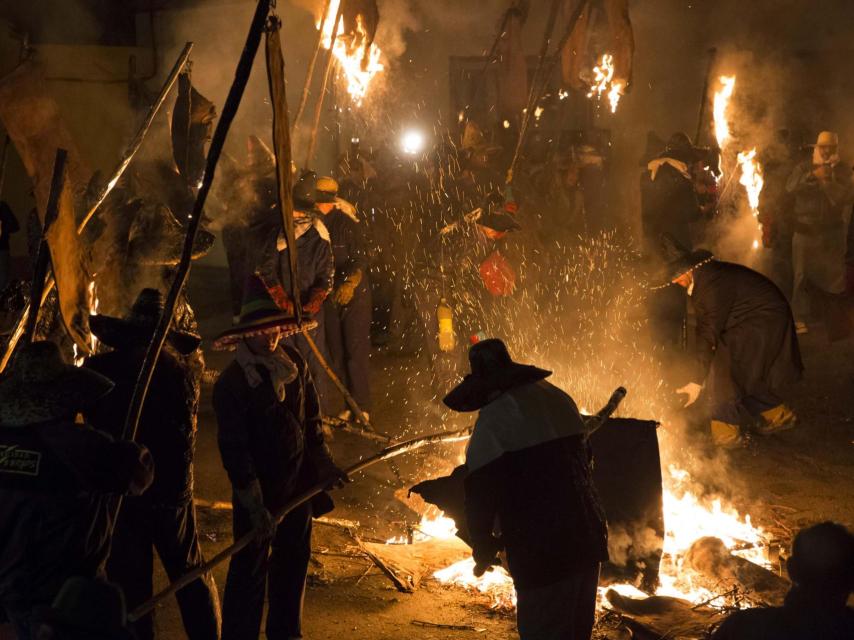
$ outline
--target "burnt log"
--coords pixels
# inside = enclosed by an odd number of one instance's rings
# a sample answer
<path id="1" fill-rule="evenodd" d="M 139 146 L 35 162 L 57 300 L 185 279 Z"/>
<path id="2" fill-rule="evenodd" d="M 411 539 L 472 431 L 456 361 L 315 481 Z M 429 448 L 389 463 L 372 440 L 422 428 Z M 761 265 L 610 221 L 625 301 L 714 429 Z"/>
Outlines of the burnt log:
<path id="1" fill-rule="evenodd" d="M 691 570 L 697 574 L 693 578 L 694 583 L 717 594 L 737 588 L 743 593 L 745 598 L 756 605 L 781 606 L 791 585 L 787 580 L 756 564 L 737 556 L 732 555 L 721 539 L 714 537 L 703 537 L 694 542 L 684 557 L 683 570 Z"/>

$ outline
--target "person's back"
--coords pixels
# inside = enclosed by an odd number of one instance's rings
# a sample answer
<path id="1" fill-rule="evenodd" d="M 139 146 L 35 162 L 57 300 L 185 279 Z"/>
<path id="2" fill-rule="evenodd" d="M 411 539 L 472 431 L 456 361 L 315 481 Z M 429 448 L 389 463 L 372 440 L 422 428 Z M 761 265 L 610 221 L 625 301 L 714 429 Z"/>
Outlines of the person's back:
<path id="1" fill-rule="evenodd" d="M 845 605 L 854 588 L 854 537 L 843 526 L 830 522 L 825 522 L 800 531 L 793 542 L 792 554 L 786 565 L 794 585 L 787 595 L 782 607 L 738 611 L 726 619 L 714 633 L 712 640 L 846 640 L 854 637 L 854 609 Z"/>

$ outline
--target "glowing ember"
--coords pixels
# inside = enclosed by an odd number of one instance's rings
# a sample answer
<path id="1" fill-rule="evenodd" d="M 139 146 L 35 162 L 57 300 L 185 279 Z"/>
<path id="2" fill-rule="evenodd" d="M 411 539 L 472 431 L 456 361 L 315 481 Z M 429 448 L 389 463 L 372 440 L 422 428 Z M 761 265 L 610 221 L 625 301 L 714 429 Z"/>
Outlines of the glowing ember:
<path id="1" fill-rule="evenodd" d="M 516 605 L 516 594 L 512 579 L 503 567 L 496 567 L 491 571 L 487 571 L 481 578 L 476 578 L 473 573 L 475 563 L 471 557 L 434 573 L 434 577 L 441 583 L 454 585 L 488 595 L 491 599 L 493 609 L 514 609 Z"/>
<path id="2" fill-rule="evenodd" d="M 719 80 L 721 87 L 714 95 L 713 104 L 714 131 L 718 146 L 722 151 L 731 137 L 729 124 L 726 118 L 726 114 L 730 100 L 734 92 L 736 76 L 720 76 Z"/>
<path id="3" fill-rule="evenodd" d="M 741 170 L 741 174 L 739 179 L 739 183 L 744 186 L 747 194 L 749 206 L 754 217 L 758 217 L 759 211 L 759 198 L 764 185 L 764 181 L 760 164 L 756 160 L 756 148 L 746 152 L 739 152 L 737 158 L 737 163 Z M 754 239 L 753 244 L 753 249 L 759 249 L 759 239 Z M 761 224 L 757 222 L 758 231 L 761 235 Z"/>
<path id="4" fill-rule="evenodd" d="M 625 89 L 625 83 L 619 80 L 614 80 L 614 73 L 613 56 L 607 53 L 602 56 L 599 64 L 593 67 L 593 82 L 587 94 L 588 99 L 595 97 L 599 99 L 604 95 L 608 98 L 611 112 L 615 113 L 620 99 Z"/>
<path id="5" fill-rule="evenodd" d="M 87 288 L 87 294 L 89 313 L 97 316 L 99 308 L 99 301 L 97 294 L 96 284 L 94 278 L 89 284 Z M 81 354 L 76 344 L 72 344 L 73 358 L 73 364 L 78 367 L 82 366 L 85 360 L 86 354 Z M 90 349 L 92 353 L 96 352 L 99 342 L 94 335 L 90 333 Z"/>
<path id="6" fill-rule="evenodd" d="M 361 104 L 367 93 L 372 80 L 378 73 L 384 70 L 384 66 L 380 61 L 381 51 L 377 45 L 373 43 L 368 44 L 367 33 L 361 16 L 357 14 L 355 33 L 343 34 L 340 29 L 333 46 L 333 33 L 340 0 L 331 0 L 328 10 L 328 17 L 323 27 L 323 45 L 327 50 L 331 48 L 341 70 L 346 78 L 348 92 L 357 105 Z M 315 25 L 320 28 L 320 19 Z"/>
<path id="7" fill-rule="evenodd" d="M 543 107 L 537 106 L 534 112 L 534 117 L 538 122 L 541 116 L 544 111 Z"/>

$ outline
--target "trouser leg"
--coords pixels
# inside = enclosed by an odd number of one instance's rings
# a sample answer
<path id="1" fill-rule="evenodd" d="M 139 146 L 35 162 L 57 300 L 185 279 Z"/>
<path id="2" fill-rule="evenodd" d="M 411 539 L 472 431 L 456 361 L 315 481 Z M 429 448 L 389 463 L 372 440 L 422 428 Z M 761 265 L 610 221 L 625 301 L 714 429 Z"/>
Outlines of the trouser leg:
<path id="1" fill-rule="evenodd" d="M 809 302 L 809 296 L 806 288 L 808 280 L 807 275 L 807 262 L 810 257 L 812 243 L 802 234 L 794 233 L 792 241 L 792 268 L 793 272 L 792 283 L 792 295 L 791 304 L 794 316 L 797 321 L 802 322 L 809 316 L 810 307 Z"/>
<path id="2" fill-rule="evenodd" d="M 521 640 L 589 640 L 595 621 L 595 609 L 596 591 L 598 586 L 599 564 L 574 573 L 558 583 L 517 591 L 517 623 Z"/>
<path id="3" fill-rule="evenodd" d="M 223 602 L 222 625 L 222 640 L 257 640 L 260 632 L 268 570 L 269 541 L 259 541 L 255 540 L 231 558 L 227 575 Z M 252 527 L 248 512 L 240 505 L 236 497 L 233 497 L 233 515 L 234 539 L 237 540 L 250 531 Z"/>
<path id="4" fill-rule="evenodd" d="M 330 358 L 328 363 L 346 386 L 346 372 L 341 319 L 341 311 L 336 303 L 330 299 L 326 299 L 323 307 L 326 348 Z M 347 408 L 345 402 L 340 393 L 336 390 L 333 398 L 327 403 L 330 414 Z"/>
<path id="5" fill-rule="evenodd" d="M 369 359 L 370 361 L 370 329 L 372 305 L 369 288 L 362 287 L 351 302 L 341 312 L 341 328 L 340 333 L 343 345 L 343 361 L 348 387 L 358 405 L 365 411 L 371 411 Z"/>
<path id="6" fill-rule="evenodd" d="M 302 637 L 301 626 L 306 577 L 311 553 L 311 508 L 309 504 L 303 504 L 285 517 L 279 525 L 272 544 L 272 551 L 270 556 L 268 598 L 269 603 L 266 630 L 266 635 L 269 640 L 284 640 Z"/>
<path id="7" fill-rule="evenodd" d="M 575 593 L 573 619 L 573 630 L 575 634 L 571 637 L 577 640 L 590 640 L 595 622 L 596 597 L 598 588 L 600 568 L 598 564 L 593 568 L 579 573 L 576 578 L 577 586 Z"/>
<path id="8" fill-rule="evenodd" d="M 156 550 L 170 580 L 173 581 L 204 563 L 199 543 L 194 505 L 190 503 L 174 508 L 158 508 L 153 511 L 154 521 L 154 542 Z M 219 639 L 220 614 L 218 596 L 212 574 L 208 573 L 177 592 L 176 596 L 185 630 L 189 640 L 215 640 Z"/>
<path id="9" fill-rule="evenodd" d="M 326 371 L 302 334 L 299 334 L 289 339 L 289 343 L 298 350 L 306 361 L 318 392 L 322 414 L 327 416 L 334 414 L 336 406 L 340 406 L 340 391 L 335 387 Z M 324 315 L 322 311 L 313 317 L 318 321 L 318 327 L 309 333 L 319 351 L 328 364 L 331 359 L 327 347 L 325 331 Z"/>
<path id="10" fill-rule="evenodd" d="M 153 580 L 152 513 L 148 505 L 136 499 L 130 498 L 125 500 L 118 516 L 112 539 L 110 555 L 106 567 L 108 579 L 118 585 L 124 593 L 127 609 L 130 611 L 150 598 L 153 593 Z M 152 612 L 130 625 L 137 640 L 152 640 L 154 636 L 154 613 Z"/>

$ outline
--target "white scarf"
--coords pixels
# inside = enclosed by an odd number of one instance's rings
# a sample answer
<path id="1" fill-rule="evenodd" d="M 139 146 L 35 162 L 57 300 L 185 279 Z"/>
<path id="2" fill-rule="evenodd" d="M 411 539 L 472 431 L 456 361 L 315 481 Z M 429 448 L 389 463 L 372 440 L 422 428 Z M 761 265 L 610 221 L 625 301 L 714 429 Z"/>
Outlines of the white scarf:
<path id="1" fill-rule="evenodd" d="M 253 353 L 243 341 L 237 345 L 236 360 L 243 370 L 248 384 L 252 388 L 256 388 L 263 382 L 263 378 L 257 367 L 263 367 L 268 371 L 273 389 L 280 402 L 284 401 L 286 394 L 286 385 L 296 379 L 298 372 L 297 366 L 285 352 L 280 347 L 270 354 L 260 355 Z"/>
<path id="2" fill-rule="evenodd" d="M 576 405 L 570 396 L 554 385 L 544 380 L 514 388 L 502 394 L 480 410 L 466 453 L 466 463 L 470 471 L 474 471 L 501 457 L 505 453 L 523 450 L 548 441 L 585 433 L 585 427 Z"/>
<path id="3" fill-rule="evenodd" d="M 651 174 L 651 180 L 655 181 L 658 170 L 665 164 L 669 165 L 675 169 L 687 179 L 691 181 L 691 176 L 689 172 L 687 164 L 672 158 L 667 157 L 663 157 L 652 160 L 647 166 Z"/>

